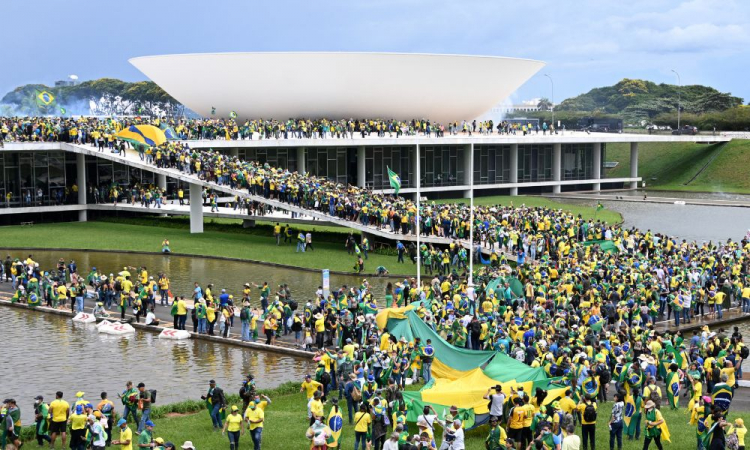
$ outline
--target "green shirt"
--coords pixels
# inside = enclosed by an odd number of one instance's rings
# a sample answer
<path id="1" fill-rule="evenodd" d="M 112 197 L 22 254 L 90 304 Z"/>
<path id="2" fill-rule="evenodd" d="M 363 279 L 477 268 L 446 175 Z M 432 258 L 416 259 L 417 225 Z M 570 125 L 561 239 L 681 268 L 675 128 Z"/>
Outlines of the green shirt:
<path id="1" fill-rule="evenodd" d="M 145 430 L 139 435 L 138 442 L 139 446 L 142 444 L 150 444 L 152 440 L 152 433 L 147 430 Z"/>

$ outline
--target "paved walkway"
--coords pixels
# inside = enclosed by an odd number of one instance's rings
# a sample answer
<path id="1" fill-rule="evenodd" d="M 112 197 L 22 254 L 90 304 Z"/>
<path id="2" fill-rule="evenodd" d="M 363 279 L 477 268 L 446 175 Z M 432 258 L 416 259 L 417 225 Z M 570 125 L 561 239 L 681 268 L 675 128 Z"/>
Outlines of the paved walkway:
<path id="1" fill-rule="evenodd" d="M 587 200 L 591 201 L 596 200 L 616 201 L 642 203 L 671 204 L 690 205 L 709 206 L 732 207 L 739 207 L 750 208 L 750 201 L 732 200 L 666 197 L 654 196 L 650 194 L 644 199 L 644 197 L 631 195 L 619 195 L 616 191 L 605 193 L 578 193 L 544 194 L 545 198 Z"/>

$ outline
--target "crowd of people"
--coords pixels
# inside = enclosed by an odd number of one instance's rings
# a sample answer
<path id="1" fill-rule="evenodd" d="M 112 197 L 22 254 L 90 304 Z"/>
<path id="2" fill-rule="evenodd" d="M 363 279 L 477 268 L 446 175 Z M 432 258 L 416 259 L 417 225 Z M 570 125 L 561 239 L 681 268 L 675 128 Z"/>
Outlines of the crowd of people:
<path id="1" fill-rule="evenodd" d="M 427 342 L 397 337 L 374 323 L 379 308 L 411 305 L 421 320 L 454 347 L 503 353 L 544 372 L 569 387 L 564 398 L 545 404 L 545 392 L 504 391 L 500 385 L 487 393 L 490 409 L 487 449 L 528 448 L 595 450 L 595 426 L 607 422 L 611 428 L 610 449 L 621 448 L 622 436 L 643 440 L 644 450 L 668 436 L 660 408 L 678 408 L 685 397 L 698 449 L 721 450 L 747 431 L 741 422 L 726 420 L 748 350 L 739 332 L 712 331 L 706 327 L 689 335 L 656 326 L 658 321 L 690 322 L 698 318 L 721 319 L 727 307 L 739 307 L 742 314 L 750 314 L 750 240 L 694 243 L 661 234 L 582 218 L 561 210 L 509 206 L 477 207 L 472 211 L 465 205 L 422 204 L 418 222 L 415 202 L 233 157 L 212 151 L 199 151 L 173 141 L 155 150 L 153 163 L 198 176 L 204 180 L 403 235 L 417 233 L 448 238 L 449 246 L 399 247 L 399 263 L 404 255 L 434 272 L 420 282 L 409 277 L 375 293 L 364 279 L 359 286 L 342 286 L 325 297 L 321 289 L 297 302 L 283 285 L 273 294 L 269 286 L 246 284 L 237 301 L 232 293 L 195 282 L 192 299 L 174 298 L 143 270 L 133 282 L 128 274 L 99 274 L 94 267 L 88 277 L 69 276 L 77 271 L 67 267 L 67 278 L 55 281 L 30 258 L 4 267 L 17 299 L 34 305 L 50 301 L 79 306 L 78 298 L 91 291 L 106 303 L 109 295 L 123 312 L 134 305 L 141 311 L 155 307 L 157 297 L 172 308 L 176 328 L 184 330 L 187 314 L 194 314 L 194 332 L 212 334 L 216 322 L 226 334 L 239 307 L 243 341 L 264 333 L 268 344 L 288 334 L 315 354 L 319 369 L 304 380 L 300 389 L 307 394 L 310 447 L 317 450 L 333 447 L 341 428 L 331 427 L 331 413 L 343 420 L 343 400 L 349 425 L 355 434 L 355 450 L 369 444 L 375 449 L 463 449 L 464 433 L 457 407 L 450 418 L 425 409 L 413 428 L 405 421 L 407 406 L 401 394 L 407 383 L 432 380 L 431 364 L 442 356 Z M 466 249 L 458 242 L 466 239 L 473 220 L 477 246 L 490 249 L 489 264 L 480 267 L 469 286 Z M 611 417 L 597 417 L 597 404 L 609 401 L 613 386 Z M 222 403 L 213 384 L 206 397 L 215 405 Z M 233 417 L 230 433 L 242 433 L 242 421 Z M 224 429 L 220 416 L 212 413 L 213 426 Z M 512 255 L 517 262 L 511 265 L 504 255 Z M 255 420 L 263 419 L 258 412 L 249 415 Z M 363 241 L 352 245 L 362 251 Z"/>
<path id="2" fill-rule="evenodd" d="M 121 148 L 114 135 L 131 124 L 151 124 L 170 128 L 176 138 L 183 140 L 308 139 L 364 138 L 373 136 L 395 138 L 406 136 L 444 137 L 446 133 L 453 135 L 523 134 L 555 132 L 553 125 L 507 120 L 500 121 L 488 120 L 457 121 L 442 124 L 426 119 L 399 120 L 374 118 L 366 119 L 320 119 L 290 118 L 286 120 L 266 119 L 205 118 L 193 119 L 183 118 L 177 119 L 146 117 L 103 118 L 79 116 L 75 117 L 0 117 L 0 142 L 67 142 L 96 145 L 100 148 L 117 149 Z"/>

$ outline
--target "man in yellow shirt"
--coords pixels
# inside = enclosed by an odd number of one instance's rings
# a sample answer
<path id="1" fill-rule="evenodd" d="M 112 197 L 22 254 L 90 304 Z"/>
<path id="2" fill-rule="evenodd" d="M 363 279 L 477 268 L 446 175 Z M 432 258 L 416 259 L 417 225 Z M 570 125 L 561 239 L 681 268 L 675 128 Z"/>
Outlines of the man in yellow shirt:
<path id="1" fill-rule="evenodd" d="M 307 395 L 307 399 L 310 400 L 313 396 L 316 391 L 322 391 L 322 384 L 316 381 L 312 380 L 311 375 L 307 374 L 301 386 L 300 392 L 306 391 Z"/>
<path id="2" fill-rule="evenodd" d="M 355 414 L 354 419 L 355 427 L 354 425 L 355 437 L 355 450 L 359 447 L 360 442 L 365 449 L 368 429 L 372 421 L 370 414 L 367 412 L 368 406 L 364 403 L 360 405 L 360 410 Z"/>
<path id="3" fill-rule="evenodd" d="M 510 409 L 508 420 L 508 437 L 519 443 L 523 442 L 523 424 L 527 412 L 523 400 L 519 397 L 514 397 L 513 402 L 514 406 Z M 525 449 L 525 446 L 521 447 Z"/>
<path id="4" fill-rule="evenodd" d="M 321 399 L 322 395 L 322 391 L 316 391 L 314 394 L 313 399 L 309 401 L 308 406 L 309 413 L 310 419 L 310 425 L 312 425 L 317 417 L 324 417 L 324 404 Z"/>
<path id="5" fill-rule="evenodd" d="M 70 409 L 69 403 L 63 399 L 63 392 L 59 391 L 56 394 L 56 398 L 49 406 L 49 412 L 51 419 L 49 427 L 49 431 L 51 436 L 50 448 L 54 448 L 57 435 L 62 434 L 62 448 L 66 448 L 67 435 L 66 431 L 66 427 Z"/>
<path id="6" fill-rule="evenodd" d="M 582 446 L 584 450 L 589 448 L 589 444 L 591 449 L 595 448 L 596 422 L 596 415 L 597 405 L 595 399 L 587 395 L 577 407 L 578 410 L 581 415 L 582 435 Z"/>
<path id="7" fill-rule="evenodd" d="M 120 435 L 118 440 L 111 441 L 113 445 L 120 445 L 121 450 L 132 450 L 132 431 L 127 425 L 127 421 L 124 419 L 120 419 L 117 424 L 120 429 Z"/>
<path id="8" fill-rule="evenodd" d="M 264 427 L 264 410 L 256 406 L 255 402 L 251 402 L 248 407 L 245 413 L 245 419 L 247 422 L 254 448 L 257 450 L 261 448 L 263 425 Z"/>

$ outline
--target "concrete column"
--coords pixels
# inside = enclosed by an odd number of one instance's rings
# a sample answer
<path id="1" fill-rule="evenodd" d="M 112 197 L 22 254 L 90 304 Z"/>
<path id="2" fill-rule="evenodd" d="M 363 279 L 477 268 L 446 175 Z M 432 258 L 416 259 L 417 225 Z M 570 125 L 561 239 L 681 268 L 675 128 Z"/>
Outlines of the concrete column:
<path id="1" fill-rule="evenodd" d="M 86 205 L 87 201 L 87 189 L 88 189 L 86 177 L 86 173 L 85 154 L 77 154 L 77 175 L 78 197 L 78 205 Z M 83 222 L 87 221 L 87 210 L 83 210 L 79 211 L 79 221 Z"/>
<path id="2" fill-rule="evenodd" d="M 239 154 L 239 149 L 237 148 L 230 148 L 228 152 L 228 155 L 231 157 L 237 157 Z"/>
<path id="3" fill-rule="evenodd" d="M 631 142 L 630 147 L 630 178 L 638 178 L 638 142 Z M 630 181 L 630 189 L 637 189 L 638 185 L 637 181 Z"/>
<path id="4" fill-rule="evenodd" d="M 301 174 L 306 174 L 306 154 L 305 147 L 298 147 L 296 151 L 297 151 L 297 172 Z"/>
<path id="5" fill-rule="evenodd" d="M 364 146 L 359 146 L 357 149 L 357 186 L 361 188 L 366 187 L 366 151 Z"/>
<path id="6" fill-rule="evenodd" d="M 470 143 L 469 145 L 465 146 L 464 151 L 464 184 L 469 187 L 462 193 L 464 198 L 471 198 L 471 187 L 474 183 L 473 178 L 472 153 L 474 152 L 474 144 Z"/>
<path id="7" fill-rule="evenodd" d="M 601 165 L 602 163 L 601 159 L 602 155 L 601 148 L 601 143 L 593 143 L 593 174 L 592 178 L 597 180 L 601 179 Z M 601 191 L 601 183 L 593 183 L 593 191 Z"/>
<path id="8" fill-rule="evenodd" d="M 518 183 L 518 144 L 511 144 L 510 149 L 510 183 L 514 184 Z M 514 196 L 518 196 L 518 187 L 512 187 L 510 191 L 510 195 Z"/>
<path id="9" fill-rule="evenodd" d="M 414 175 L 413 188 L 420 188 L 421 186 L 421 170 L 420 165 L 422 161 L 417 159 L 421 156 L 420 148 L 419 144 L 416 144 L 416 147 L 412 155 L 412 167 L 414 171 Z"/>
<path id="10" fill-rule="evenodd" d="M 167 190 L 167 176 L 163 174 L 157 174 L 157 183 L 159 188 L 163 190 Z"/>
<path id="11" fill-rule="evenodd" d="M 190 183 L 189 186 L 190 212 L 190 233 L 203 233 L 203 216 L 202 193 L 202 188 L 199 184 Z"/>
<path id="12" fill-rule="evenodd" d="M 552 169 L 553 181 L 557 182 L 561 181 L 561 143 L 554 143 L 553 146 L 552 165 Z M 553 185 L 553 193 L 561 193 L 561 185 Z"/>

